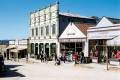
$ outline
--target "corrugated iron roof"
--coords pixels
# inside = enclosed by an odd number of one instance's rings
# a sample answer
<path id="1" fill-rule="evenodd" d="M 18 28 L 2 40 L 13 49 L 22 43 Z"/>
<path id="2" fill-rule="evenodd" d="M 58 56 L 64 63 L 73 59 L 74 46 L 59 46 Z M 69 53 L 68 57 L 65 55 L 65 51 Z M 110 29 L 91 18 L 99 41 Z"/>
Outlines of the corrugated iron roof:
<path id="1" fill-rule="evenodd" d="M 72 17 L 85 18 L 89 19 L 93 19 L 93 18 L 85 16 L 81 16 L 78 14 L 66 13 L 59 12 L 59 15 L 62 15 Z"/>

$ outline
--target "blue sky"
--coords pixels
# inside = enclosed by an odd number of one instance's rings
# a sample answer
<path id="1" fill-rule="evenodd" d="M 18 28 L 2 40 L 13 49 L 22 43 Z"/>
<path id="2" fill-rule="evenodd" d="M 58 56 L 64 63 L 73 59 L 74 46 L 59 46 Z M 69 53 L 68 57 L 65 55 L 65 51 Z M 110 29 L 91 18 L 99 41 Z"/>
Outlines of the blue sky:
<path id="1" fill-rule="evenodd" d="M 19 38 L 17 39 L 26 38 L 28 36 L 29 22 L 29 15 L 31 11 L 37 10 L 45 7 L 49 5 L 50 4 L 54 3 L 58 0 L 0 0 L 0 39 L 14 39 Z M 60 0 L 59 1 L 60 3 L 60 11 L 63 12 L 68 12 L 75 13 L 79 14 L 83 16 L 99 16 L 97 17 L 107 16 L 111 17 L 120 18 L 120 0 Z"/>

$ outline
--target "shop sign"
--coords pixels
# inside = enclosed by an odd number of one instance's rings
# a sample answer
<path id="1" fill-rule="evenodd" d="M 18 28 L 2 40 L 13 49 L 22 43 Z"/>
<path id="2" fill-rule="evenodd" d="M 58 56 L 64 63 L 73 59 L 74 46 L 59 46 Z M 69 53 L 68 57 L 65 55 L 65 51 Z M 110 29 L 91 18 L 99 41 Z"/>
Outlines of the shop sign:
<path id="1" fill-rule="evenodd" d="M 87 39 L 82 38 L 84 39 L 59 39 L 60 42 L 83 42 Z"/>

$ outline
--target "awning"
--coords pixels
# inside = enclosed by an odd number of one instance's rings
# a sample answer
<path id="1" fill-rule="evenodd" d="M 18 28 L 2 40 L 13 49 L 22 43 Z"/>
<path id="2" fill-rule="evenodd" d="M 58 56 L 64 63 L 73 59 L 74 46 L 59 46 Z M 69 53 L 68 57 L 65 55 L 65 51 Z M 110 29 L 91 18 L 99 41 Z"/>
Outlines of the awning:
<path id="1" fill-rule="evenodd" d="M 59 39 L 59 42 L 85 42 L 87 40 L 84 38 L 80 38 L 82 39 Z"/>
<path id="2" fill-rule="evenodd" d="M 16 48 L 16 46 L 14 45 L 10 45 L 5 49 L 9 49 Z"/>
<path id="3" fill-rule="evenodd" d="M 107 45 L 110 46 L 120 46 L 120 36 L 116 36 L 116 37 L 110 40 L 107 40 Z"/>
<path id="4" fill-rule="evenodd" d="M 18 45 L 17 50 L 22 50 L 27 49 L 27 46 L 19 46 Z"/>
<path id="5" fill-rule="evenodd" d="M 16 49 L 11 49 L 10 52 L 18 53 L 17 52 L 19 51 Z"/>
<path id="6" fill-rule="evenodd" d="M 11 49 L 10 52 L 15 52 L 15 53 L 21 50 L 27 49 L 27 46 L 18 46 L 14 49 Z"/>
<path id="7" fill-rule="evenodd" d="M 109 40 L 114 38 L 116 36 L 91 36 L 93 37 L 88 37 L 88 39 L 94 39 L 92 40 L 97 39 L 104 39 Z"/>

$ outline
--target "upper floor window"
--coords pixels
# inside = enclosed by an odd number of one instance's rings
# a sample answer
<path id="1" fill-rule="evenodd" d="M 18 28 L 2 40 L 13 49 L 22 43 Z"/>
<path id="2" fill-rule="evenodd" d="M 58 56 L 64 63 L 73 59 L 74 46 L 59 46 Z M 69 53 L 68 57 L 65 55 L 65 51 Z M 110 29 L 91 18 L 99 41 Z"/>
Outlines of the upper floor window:
<path id="1" fill-rule="evenodd" d="M 36 28 L 36 36 L 38 36 L 38 28 Z"/>
<path id="2" fill-rule="evenodd" d="M 34 36 L 34 29 L 32 29 L 32 36 Z"/>
<path id="3" fill-rule="evenodd" d="M 41 37 L 43 34 L 43 27 L 41 27 Z"/>
<path id="4" fill-rule="evenodd" d="M 52 26 L 52 34 L 55 34 L 56 32 L 56 25 L 54 23 Z"/>
<path id="5" fill-rule="evenodd" d="M 49 26 L 46 26 L 46 35 L 49 35 Z"/>

